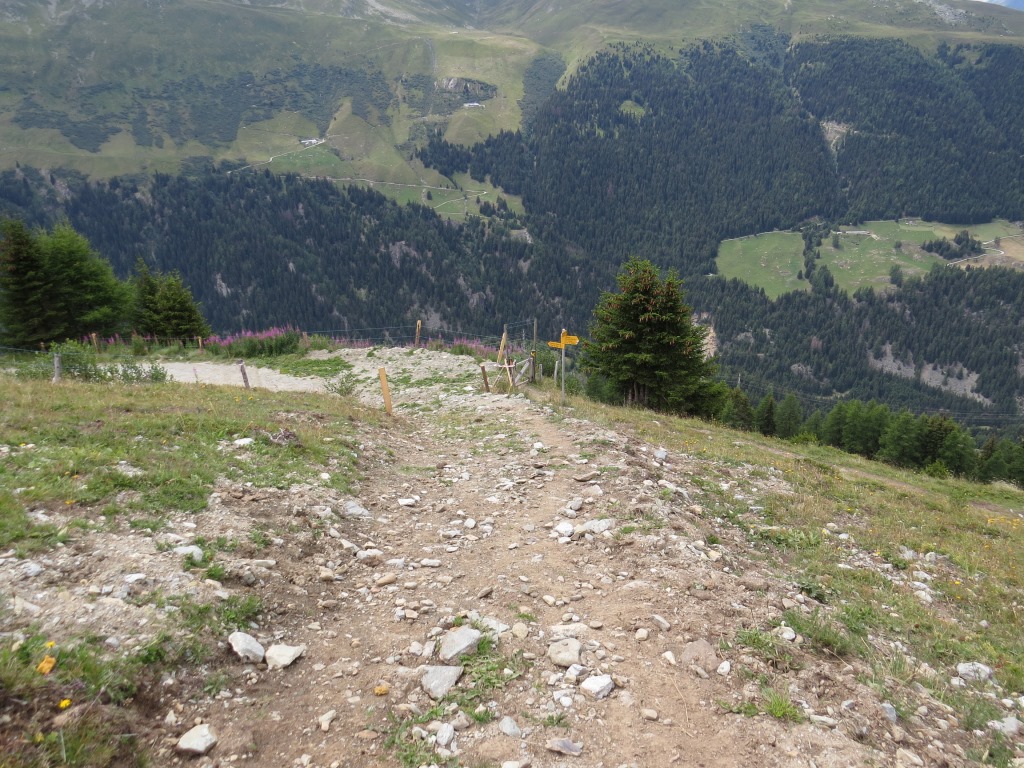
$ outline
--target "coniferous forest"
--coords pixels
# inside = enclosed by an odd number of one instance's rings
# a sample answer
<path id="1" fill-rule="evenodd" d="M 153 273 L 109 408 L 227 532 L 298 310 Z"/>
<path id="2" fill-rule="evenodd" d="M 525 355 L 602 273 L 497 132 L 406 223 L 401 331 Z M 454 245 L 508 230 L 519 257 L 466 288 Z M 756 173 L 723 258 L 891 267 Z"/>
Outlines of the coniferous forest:
<path id="1" fill-rule="evenodd" d="M 140 257 L 155 270 L 180 271 L 216 331 L 290 324 L 310 330 L 339 330 L 414 322 L 493 333 L 506 321 L 537 316 L 543 333 L 566 326 L 584 335 L 599 293 L 612 287 L 619 265 L 634 255 L 683 275 L 688 304 L 715 328 L 721 375 L 755 392 L 797 392 L 808 404 L 841 396 L 919 410 L 940 408 L 978 424 L 1018 419 L 1024 390 L 1024 272 L 939 268 L 881 294 L 864 289 L 851 296 L 837 289 L 827 269 L 816 269 L 810 291 L 789 293 L 771 302 L 761 290 L 713 275 L 720 240 L 773 229 L 828 230 L 839 223 L 912 216 L 968 225 L 999 217 L 1024 219 L 1024 98 L 1007 97 L 1024 93 L 1024 50 L 1010 46 L 943 46 L 933 55 L 899 41 L 840 38 L 790 44 L 772 30 L 759 30 L 741 42 L 699 44 L 670 57 L 643 46 L 618 46 L 597 55 L 543 102 L 532 98 L 523 131 L 502 133 L 472 147 L 452 146 L 436 135 L 418 151 L 422 160 L 449 175 L 463 170 L 523 197 L 527 238 L 496 218 L 451 223 L 418 205 L 400 206 L 374 192 L 323 181 L 208 166 L 185 176 L 126 177 L 103 182 L 25 168 L 0 175 L 0 212 L 43 226 L 64 215 L 125 276 Z M 962 396 L 947 380 L 971 380 L 971 396 Z M 931 387 L 910 376 L 927 368 L 935 372 Z"/>

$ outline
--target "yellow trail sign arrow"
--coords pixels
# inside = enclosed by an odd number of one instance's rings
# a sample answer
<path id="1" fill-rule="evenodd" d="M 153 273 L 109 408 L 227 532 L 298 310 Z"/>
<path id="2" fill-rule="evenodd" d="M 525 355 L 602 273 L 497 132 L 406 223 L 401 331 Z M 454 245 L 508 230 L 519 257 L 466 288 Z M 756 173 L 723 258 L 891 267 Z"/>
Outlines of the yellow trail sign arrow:
<path id="1" fill-rule="evenodd" d="M 548 341 L 547 344 L 549 347 L 557 349 L 564 349 L 564 344 L 560 342 L 554 341 Z"/>
<path id="2" fill-rule="evenodd" d="M 579 336 L 569 335 L 563 332 L 560 340 L 562 344 L 575 345 L 579 343 Z"/>

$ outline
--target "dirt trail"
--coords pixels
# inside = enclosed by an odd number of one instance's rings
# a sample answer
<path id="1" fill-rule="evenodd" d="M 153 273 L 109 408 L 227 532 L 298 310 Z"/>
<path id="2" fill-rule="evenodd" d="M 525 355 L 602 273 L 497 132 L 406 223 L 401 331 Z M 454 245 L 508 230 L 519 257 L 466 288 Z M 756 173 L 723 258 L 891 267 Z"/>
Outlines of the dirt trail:
<path id="1" fill-rule="evenodd" d="M 168 684 L 153 721 L 156 765 L 176 764 L 175 743 L 197 720 L 213 725 L 220 742 L 198 765 L 353 767 L 400 765 L 388 741 L 402 719 L 432 710 L 434 703 L 423 687 L 424 668 L 458 663 L 438 660 L 448 642 L 471 626 L 492 636 L 508 670 L 506 687 L 468 689 L 469 672 L 452 691 L 463 696 L 463 708 L 443 708 L 411 744 L 438 763 L 454 757 L 464 766 L 765 766 L 964 765 L 954 746 L 938 741 L 937 710 L 914 729 L 890 725 L 876 695 L 858 680 L 866 666 L 807 655 L 803 667 L 779 671 L 735 641 L 741 629 L 770 630 L 785 608 L 810 611 L 819 606 L 771 571 L 736 527 L 721 524 L 704 508 L 702 485 L 713 481 L 753 508 L 768 496 L 789 493 L 780 473 L 749 473 L 685 454 L 672 454 L 525 398 L 478 393 L 472 360 L 432 353 L 345 351 L 367 402 L 379 400 L 373 379 L 380 364 L 394 372 L 397 417 L 385 430 L 362 430 L 358 459 L 364 479 L 354 500 L 311 485 L 282 490 L 229 485 L 217 489 L 207 510 L 182 523 L 180 537 L 242 536 L 258 526 L 282 532 L 263 553 L 237 552 L 225 585 L 188 583 L 176 561 L 178 587 L 201 595 L 258 594 L 266 608 L 263 625 L 251 632 L 263 644 L 305 645 L 304 656 L 283 670 L 241 662 L 224 648 L 228 689 L 212 696 Z M 171 364 L 167 369 L 180 381 L 241 383 L 235 365 Z M 796 703 L 802 723 L 732 713 L 763 708 L 770 688 Z M 322 389 L 322 383 L 249 368 L 254 386 Z M 158 556 L 150 539 L 134 535 L 131 547 L 152 574 Z M 560 638 L 578 667 L 548 656 Z M 560 738 L 582 746 L 573 757 L 548 748 Z M 124 630 L 143 615 L 132 610 L 124 615 Z"/>

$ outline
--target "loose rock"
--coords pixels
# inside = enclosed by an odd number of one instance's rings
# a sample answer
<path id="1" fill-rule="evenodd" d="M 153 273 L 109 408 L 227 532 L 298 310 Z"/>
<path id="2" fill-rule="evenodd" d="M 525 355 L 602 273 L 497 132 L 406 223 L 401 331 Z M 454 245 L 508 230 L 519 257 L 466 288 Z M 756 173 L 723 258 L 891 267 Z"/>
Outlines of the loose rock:
<path id="1" fill-rule="evenodd" d="M 547 654 L 548 658 L 556 665 L 562 667 L 567 668 L 579 663 L 582 650 L 582 644 L 574 638 L 566 638 L 550 644 Z"/>
<path id="2" fill-rule="evenodd" d="M 201 756 L 206 754 L 218 743 L 218 738 L 213 728 L 207 724 L 199 724 L 181 736 L 176 745 L 176 750 L 184 754 Z"/>
<path id="3" fill-rule="evenodd" d="M 265 659 L 270 670 L 288 667 L 304 654 L 306 650 L 306 645 L 292 646 L 279 644 L 271 646 L 266 652 Z"/>
<path id="4" fill-rule="evenodd" d="M 246 633 L 239 631 L 229 634 L 228 641 L 231 646 L 233 651 L 244 661 L 259 663 L 264 660 L 265 650 L 261 644 L 254 638 Z"/>

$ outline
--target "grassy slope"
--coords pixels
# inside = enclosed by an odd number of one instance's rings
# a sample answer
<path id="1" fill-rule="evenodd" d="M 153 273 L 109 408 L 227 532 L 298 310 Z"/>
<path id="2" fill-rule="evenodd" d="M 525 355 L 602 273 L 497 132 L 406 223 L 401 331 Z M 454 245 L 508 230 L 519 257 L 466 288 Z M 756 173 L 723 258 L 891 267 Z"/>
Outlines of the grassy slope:
<path id="1" fill-rule="evenodd" d="M 851 293 L 861 286 L 869 285 L 877 289 L 889 285 L 889 271 L 894 264 L 900 266 L 905 275 L 922 274 L 943 260 L 916 247 L 926 241 L 944 237 L 951 238 L 964 227 L 934 222 L 914 222 L 872 221 L 845 230 L 868 231 L 871 235 L 845 234 L 841 236 L 839 249 L 834 249 L 828 240 L 822 243 L 820 264 L 827 265 L 841 288 Z M 726 241 L 721 244 L 717 263 L 720 273 L 727 278 L 739 278 L 763 289 L 773 299 L 788 291 L 809 289 L 807 281 L 797 281 L 797 274 L 803 267 L 801 236 L 794 233 L 775 232 Z M 988 224 L 967 227 L 971 234 L 985 241 L 1020 233 L 1020 229 L 1004 220 Z M 897 241 L 903 244 L 900 250 L 894 249 Z"/>
<path id="2" fill-rule="evenodd" d="M 959 661 L 978 660 L 990 664 L 1007 692 L 1024 692 L 1024 637 L 1020 632 L 1019 602 L 1024 580 L 1019 564 L 1024 556 L 1024 491 L 1004 485 L 985 486 L 909 473 L 826 448 L 793 444 L 662 415 L 655 420 L 642 410 L 612 408 L 573 398 L 569 410 L 555 409 L 555 423 L 565 416 L 587 419 L 695 462 L 693 478 L 710 522 L 739 528 L 769 567 L 827 605 L 829 636 L 811 627 L 804 631 L 810 643 L 831 642 L 821 651 L 859 657 L 872 672 L 864 679 L 900 708 L 911 685 L 922 684 L 956 709 L 966 728 L 1001 714 L 998 706 L 946 687 L 947 672 Z M 170 510 L 201 510 L 219 475 L 278 488 L 303 479 L 357 431 L 374 428 L 381 418 L 334 396 L 168 385 L 146 387 L 19 380 L 0 374 L 8 405 L 0 413 L 0 430 L 8 447 L 0 464 L 0 545 L 21 551 L 48 550 L 80 529 L 125 523 L 139 531 L 159 529 Z M 914 567 L 901 547 L 939 555 L 938 565 L 932 567 L 935 604 L 925 605 L 889 577 L 911 579 Z M 753 510 L 729 489 L 730 466 L 753 478 L 776 478 L 788 484 L 790 492 L 768 496 L 763 509 Z M 871 638 L 899 639 L 919 659 L 940 672 L 933 678 L 878 651 Z M 217 446 L 240 435 L 256 435 L 257 461 L 243 466 Z M 23 508 L 69 510 L 79 518 L 61 530 L 31 523 Z M 282 427 L 297 430 L 299 443 L 279 447 L 259 436 Z M 114 468 L 121 459 L 145 472 L 128 477 Z M 352 480 L 352 466 L 335 471 L 339 489 Z M 549 382 L 532 396 L 558 401 Z M 116 501 L 127 489 L 131 502 Z"/>
<path id="3" fill-rule="evenodd" d="M 940 38 L 1009 40 L 1024 37 L 1024 15 L 995 5 L 953 3 L 970 11 L 955 27 L 944 22 L 925 4 L 904 0 L 882 6 L 863 0 L 836 3 L 823 0 L 734 0 L 730 2 L 654 0 L 640 4 L 601 0 L 567 4 L 544 1 L 484 2 L 473 7 L 393 1 L 372 7 L 359 1 L 346 5 L 347 16 L 326 0 L 265 6 L 192 0 L 150 8 L 140 4 L 92 7 L 84 14 L 75 0 L 62 0 L 46 8 L 22 2 L 9 5 L 10 20 L 0 21 L 0 81 L 11 85 L 0 93 L 0 168 L 20 162 L 43 167 L 71 167 L 99 177 L 141 171 L 174 171 L 183 157 L 197 156 L 265 163 L 275 156 L 271 169 L 337 177 L 373 179 L 398 192 L 403 184 L 440 185 L 441 178 L 410 161 L 410 141 L 422 140 L 423 126 L 444 125 L 447 139 L 466 144 L 518 124 L 523 72 L 543 46 L 559 51 L 572 68 L 596 50 L 612 42 L 645 39 L 660 48 L 673 48 L 686 41 L 738 34 L 753 24 L 771 24 L 797 37 L 831 33 L 902 36 L 931 49 Z M 450 117 L 421 113 L 401 101 L 392 105 L 389 124 L 370 125 L 340 106 L 330 142 L 341 157 L 333 156 L 324 148 L 299 153 L 297 139 L 311 135 L 308 125 L 284 129 L 280 112 L 270 123 L 277 136 L 258 136 L 245 127 L 231 145 L 205 146 L 193 140 L 179 147 L 164 135 L 164 147 L 138 147 L 128 131 L 113 135 L 95 154 L 75 147 L 54 128 L 23 129 L 11 122 L 17 105 L 27 93 L 45 108 L 61 110 L 83 89 L 94 89 L 70 118 L 86 121 L 100 115 L 130 115 L 135 108 L 134 88 L 159 94 L 166 83 L 213 77 L 229 78 L 240 72 L 261 74 L 300 63 L 345 66 L 371 65 L 382 72 L 393 89 L 401 95 L 403 76 L 465 77 L 496 85 L 498 94 L 480 109 L 456 110 Z"/>

